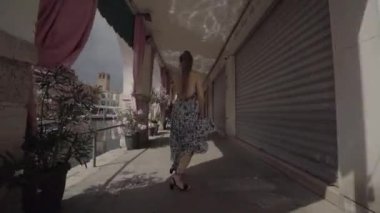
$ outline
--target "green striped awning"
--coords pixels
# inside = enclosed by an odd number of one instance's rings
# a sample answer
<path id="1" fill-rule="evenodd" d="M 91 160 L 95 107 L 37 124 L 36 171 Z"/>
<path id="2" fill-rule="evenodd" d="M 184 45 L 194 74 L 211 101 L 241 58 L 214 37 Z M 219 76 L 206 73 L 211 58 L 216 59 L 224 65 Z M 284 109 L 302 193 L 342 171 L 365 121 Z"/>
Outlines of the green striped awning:
<path id="1" fill-rule="evenodd" d="M 98 0 L 98 9 L 102 16 L 106 19 L 110 26 L 112 26 L 117 34 L 127 42 L 129 46 L 133 47 L 134 27 L 134 15 L 125 0 Z"/>

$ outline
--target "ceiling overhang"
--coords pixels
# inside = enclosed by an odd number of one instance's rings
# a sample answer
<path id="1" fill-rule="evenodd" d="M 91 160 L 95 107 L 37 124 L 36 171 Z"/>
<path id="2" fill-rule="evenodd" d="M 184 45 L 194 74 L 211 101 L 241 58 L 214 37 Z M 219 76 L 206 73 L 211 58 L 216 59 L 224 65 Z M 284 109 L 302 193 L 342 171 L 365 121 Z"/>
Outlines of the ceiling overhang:
<path id="1" fill-rule="evenodd" d="M 193 54 L 194 60 L 193 69 L 206 74 L 212 67 L 223 46 L 226 42 L 230 34 L 248 1 L 249 0 L 162 0 L 158 1 L 144 0 L 133 0 L 139 11 L 149 12 L 152 18 L 152 22 L 147 24 L 157 46 L 159 52 L 168 67 L 174 70 L 178 69 L 178 63 L 180 54 L 185 50 L 189 50 Z"/>
<path id="2" fill-rule="evenodd" d="M 98 7 L 100 12 L 120 36 L 132 47 L 133 41 L 133 35 L 134 17 L 133 12 L 145 13 L 149 13 L 152 20 L 151 22 L 146 22 L 147 31 L 152 35 L 161 63 L 166 65 L 170 70 L 177 70 L 179 56 L 184 50 L 188 50 L 193 54 L 194 60 L 193 70 L 204 73 L 208 73 L 214 64 L 216 59 L 221 51 L 242 12 L 243 8 L 247 5 L 248 0 L 162 0 L 158 1 L 146 0 L 135 0 L 131 1 L 125 0 L 98 0 Z"/>

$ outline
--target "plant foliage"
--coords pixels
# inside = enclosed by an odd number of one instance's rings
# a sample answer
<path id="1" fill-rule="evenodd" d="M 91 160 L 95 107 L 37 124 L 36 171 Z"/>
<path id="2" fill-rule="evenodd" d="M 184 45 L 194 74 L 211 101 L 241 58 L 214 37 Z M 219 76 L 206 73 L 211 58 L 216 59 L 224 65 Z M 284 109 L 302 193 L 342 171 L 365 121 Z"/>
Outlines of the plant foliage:
<path id="1" fill-rule="evenodd" d="M 54 69 L 40 69 L 36 78 L 36 84 L 38 89 L 37 108 L 39 119 L 39 126 L 38 131 L 31 134 L 27 134 L 23 148 L 26 154 L 28 165 L 31 169 L 44 170 L 56 167 L 59 163 L 68 163 L 70 159 L 75 158 L 80 164 L 84 164 L 89 160 L 92 149 L 92 145 L 91 141 L 92 137 L 90 125 L 90 113 L 97 101 L 99 90 L 78 81 L 73 71 L 63 67 L 58 67 Z M 47 120 L 52 125 L 46 125 Z"/>

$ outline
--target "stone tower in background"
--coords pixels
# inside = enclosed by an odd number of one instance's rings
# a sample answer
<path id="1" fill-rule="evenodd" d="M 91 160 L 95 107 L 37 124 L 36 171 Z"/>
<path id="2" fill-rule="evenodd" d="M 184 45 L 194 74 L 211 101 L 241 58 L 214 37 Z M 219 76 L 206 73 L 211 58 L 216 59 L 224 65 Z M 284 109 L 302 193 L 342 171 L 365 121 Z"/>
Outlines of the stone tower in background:
<path id="1" fill-rule="evenodd" d="M 102 91 L 110 91 L 110 74 L 106 73 L 102 73 L 104 72 L 98 74 L 97 83 L 96 85 L 101 88 Z"/>

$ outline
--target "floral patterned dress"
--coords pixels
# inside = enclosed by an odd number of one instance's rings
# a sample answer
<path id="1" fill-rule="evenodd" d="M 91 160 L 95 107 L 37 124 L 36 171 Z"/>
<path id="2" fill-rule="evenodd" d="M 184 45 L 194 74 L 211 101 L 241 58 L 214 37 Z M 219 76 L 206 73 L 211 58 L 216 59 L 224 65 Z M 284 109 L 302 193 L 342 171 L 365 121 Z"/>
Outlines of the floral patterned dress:
<path id="1" fill-rule="evenodd" d="M 170 139 L 171 157 L 174 162 L 174 167 L 178 159 L 177 159 L 180 154 L 187 153 L 203 153 L 207 152 L 208 148 L 207 139 L 208 135 L 215 131 L 215 127 L 214 126 L 209 119 L 200 118 L 198 108 L 198 102 L 195 94 L 189 98 L 184 100 L 177 100 L 173 106 L 171 117 L 171 130 Z"/>

